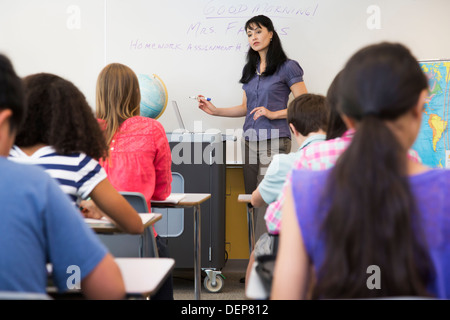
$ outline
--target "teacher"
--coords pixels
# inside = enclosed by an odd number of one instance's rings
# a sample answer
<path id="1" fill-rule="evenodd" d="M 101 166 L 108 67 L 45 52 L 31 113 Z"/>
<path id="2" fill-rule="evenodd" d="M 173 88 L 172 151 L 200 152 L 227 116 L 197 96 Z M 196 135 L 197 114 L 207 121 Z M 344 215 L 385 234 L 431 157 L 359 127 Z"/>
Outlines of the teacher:
<path id="1" fill-rule="evenodd" d="M 233 107 L 223 108 L 217 108 L 211 102 L 206 100 L 203 96 L 199 96 L 199 108 L 210 115 L 228 117 L 246 117 L 243 128 L 245 140 L 245 151 L 244 173 L 245 193 L 251 194 L 262 179 L 274 154 L 281 153 L 289 153 L 291 146 L 291 136 L 287 121 L 287 108 L 290 92 L 296 97 L 308 92 L 303 80 L 303 70 L 297 61 L 289 59 L 283 50 L 280 39 L 270 19 L 263 15 L 258 15 L 247 21 L 245 27 L 250 47 L 247 56 L 247 61 L 243 69 L 240 81 L 243 85 L 243 95 L 242 104 Z"/>

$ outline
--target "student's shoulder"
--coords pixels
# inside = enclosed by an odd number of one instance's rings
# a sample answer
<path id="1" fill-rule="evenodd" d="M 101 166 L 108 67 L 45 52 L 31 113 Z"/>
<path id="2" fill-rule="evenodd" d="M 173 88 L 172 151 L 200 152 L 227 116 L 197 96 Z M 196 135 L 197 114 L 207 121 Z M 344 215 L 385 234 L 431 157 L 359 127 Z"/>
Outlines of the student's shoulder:
<path id="1" fill-rule="evenodd" d="M 294 168 L 292 171 L 292 184 L 294 185 L 298 184 L 303 191 L 311 190 L 309 189 L 319 187 L 324 185 L 332 169 L 330 168 L 322 170 L 314 170 L 299 168 L 301 169 Z M 296 182 L 301 182 L 299 184 Z"/>
<path id="2" fill-rule="evenodd" d="M 2 180 L 8 177 L 17 180 L 19 180 L 24 183 L 38 183 L 45 183 L 49 180 L 51 180 L 50 176 L 46 173 L 44 169 L 39 166 L 21 163 L 8 158 L 0 157 L 0 169 L 2 172 Z"/>
<path id="3" fill-rule="evenodd" d="M 331 144 L 330 140 L 327 140 L 323 141 L 317 142 L 306 147 L 296 152 L 295 155 L 296 161 L 303 160 L 306 158 L 311 157 L 315 157 L 317 153 L 326 150 L 330 149 L 332 146 L 332 142 Z"/>
<path id="4" fill-rule="evenodd" d="M 423 186 L 424 185 L 431 185 L 437 183 L 441 185 L 441 188 L 445 188 L 446 190 L 450 190 L 450 169 L 440 168 L 434 168 L 428 170 L 421 174 L 411 177 L 412 181 Z"/>
<path id="5" fill-rule="evenodd" d="M 318 153 L 331 152 L 345 150 L 347 147 L 350 141 L 349 139 L 341 137 L 338 137 L 338 138 L 317 142 L 311 145 L 306 148 L 302 149 L 304 155 L 315 155 Z"/>
<path id="6" fill-rule="evenodd" d="M 280 172 L 284 174 L 284 172 L 289 171 L 292 167 L 295 161 L 295 153 L 290 153 L 286 154 L 277 154 L 273 156 L 268 168 L 265 176 L 270 176 L 272 177 Z"/>
<path id="7" fill-rule="evenodd" d="M 157 120 L 152 118 L 141 116 L 136 116 L 126 120 L 124 123 L 126 126 L 138 128 L 138 129 L 143 131 L 143 133 L 148 130 L 149 131 L 160 130 L 164 130 L 164 129 L 161 123 Z"/>
<path id="8" fill-rule="evenodd" d="M 274 163 L 292 166 L 297 157 L 297 154 L 294 152 L 289 152 L 291 153 L 282 154 L 284 153 L 274 155 L 272 159 L 271 164 Z"/>

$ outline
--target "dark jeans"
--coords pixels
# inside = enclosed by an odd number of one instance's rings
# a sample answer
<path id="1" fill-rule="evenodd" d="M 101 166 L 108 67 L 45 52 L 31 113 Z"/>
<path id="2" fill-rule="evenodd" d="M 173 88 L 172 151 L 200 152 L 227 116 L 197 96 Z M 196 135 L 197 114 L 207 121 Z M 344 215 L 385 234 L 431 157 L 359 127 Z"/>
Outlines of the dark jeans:
<path id="1" fill-rule="evenodd" d="M 174 300 L 173 293 L 173 275 L 174 274 L 170 273 L 166 281 L 162 285 L 161 287 L 155 294 L 151 296 L 151 300 Z M 169 258 L 168 246 L 166 238 L 163 238 L 158 235 L 156 238 L 157 245 L 159 257 Z"/>

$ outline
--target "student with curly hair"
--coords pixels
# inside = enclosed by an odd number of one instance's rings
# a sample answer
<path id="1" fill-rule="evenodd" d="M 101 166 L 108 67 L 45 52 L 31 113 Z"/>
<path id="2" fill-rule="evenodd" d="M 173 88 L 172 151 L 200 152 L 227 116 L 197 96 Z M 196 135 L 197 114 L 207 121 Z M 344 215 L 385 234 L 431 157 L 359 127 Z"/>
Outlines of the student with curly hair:
<path id="1" fill-rule="evenodd" d="M 22 81 L 16 74 L 8 58 L 0 54 L 0 202 L 2 206 L 0 213 L 2 228 L 0 235 L 0 243 L 2 247 L 0 251 L 1 270 L 0 275 L 0 291 L 4 291 L 46 294 L 48 275 L 46 264 L 52 263 L 52 279 L 59 292 L 67 291 L 71 273 L 67 273 L 68 267 L 75 265 L 79 267 L 82 293 L 86 299 L 121 299 L 125 297 L 125 288 L 119 267 L 111 255 L 84 221 L 78 211 L 61 189 L 56 181 L 37 166 L 16 163 L 6 158 L 14 142 L 15 135 L 23 124 L 27 107 L 25 103 Z"/>
<path id="2" fill-rule="evenodd" d="M 100 211 L 89 211 L 90 203 L 82 200 L 91 197 L 102 212 L 120 228 L 124 231 L 131 234 L 143 234 L 143 227 L 142 220 L 134 209 L 128 202 L 110 183 L 105 172 L 97 161 L 107 154 L 107 146 L 102 132 L 90 107 L 81 91 L 72 83 L 56 75 L 45 73 L 39 73 L 28 76 L 24 79 L 25 93 L 28 109 L 24 124 L 17 135 L 14 147 L 10 150 L 10 159 L 23 163 L 41 165 L 47 173 L 58 181 L 62 189 L 70 198 L 74 204 L 85 206 L 84 213 L 89 217 Z"/>

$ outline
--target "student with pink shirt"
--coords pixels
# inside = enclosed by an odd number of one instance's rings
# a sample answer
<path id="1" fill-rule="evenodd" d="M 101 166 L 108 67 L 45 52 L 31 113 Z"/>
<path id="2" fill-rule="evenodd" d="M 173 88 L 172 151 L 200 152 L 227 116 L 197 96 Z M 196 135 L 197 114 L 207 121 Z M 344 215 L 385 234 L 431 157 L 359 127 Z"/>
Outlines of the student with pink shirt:
<path id="1" fill-rule="evenodd" d="M 106 66 L 98 76 L 96 92 L 96 115 L 103 130 L 109 147 L 109 153 L 106 160 L 99 162 L 105 170 L 112 185 L 119 191 L 140 192 L 145 196 L 150 211 L 151 205 L 151 200 L 163 200 L 170 195 L 172 178 L 171 169 L 172 160 L 170 146 L 163 127 L 157 120 L 146 117 L 140 116 L 140 91 L 137 76 L 128 66 L 118 63 L 113 63 Z M 167 256 L 165 242 L 155 233 L 160 257 Z M 163 299 L 173 299 L 171 277 L 160 292 L 168 290 L 168 294 L 159 296 Z"/>

